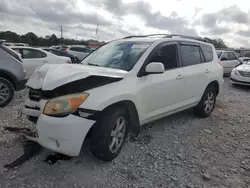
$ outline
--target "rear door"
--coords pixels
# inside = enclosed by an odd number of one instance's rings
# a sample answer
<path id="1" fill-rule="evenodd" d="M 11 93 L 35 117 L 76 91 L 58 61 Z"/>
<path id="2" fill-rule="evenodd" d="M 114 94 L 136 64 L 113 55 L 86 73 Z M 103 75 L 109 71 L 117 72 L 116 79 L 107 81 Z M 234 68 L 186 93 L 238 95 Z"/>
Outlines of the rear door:
<path id="1" fill-rule="evenodd" d="M 209 74 L 211 73 L 211 69 L 208 62 L 206 62 L 201 47 L 199 43 L 181 42 L 180 44 L 181 58 L 182 74 L 184 78 L 185 85 L 181 94 L 181 98 L 183 99 L 183 106 L 187 106 L 196 104 L 200 99 L 209 81 Z"/>

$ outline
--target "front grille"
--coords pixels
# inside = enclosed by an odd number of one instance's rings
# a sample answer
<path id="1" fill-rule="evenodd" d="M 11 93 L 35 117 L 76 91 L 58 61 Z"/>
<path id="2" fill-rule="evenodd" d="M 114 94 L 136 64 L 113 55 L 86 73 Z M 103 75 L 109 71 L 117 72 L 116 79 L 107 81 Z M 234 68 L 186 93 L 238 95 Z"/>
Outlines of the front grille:
<path id="1" fill-rule="evenodd" d="M 250 77 L 250 72 L 242 71 L 238 71 L 240 75 L 246 77 Z"/>
<path id="2" fill-rule="evenodd" d="M 30 100 L 36 101 L 39 102 L 41 100 L 42 96 L 42 91 L 40 90 L 30 88 L 29 91 L 29 96 Z"/>

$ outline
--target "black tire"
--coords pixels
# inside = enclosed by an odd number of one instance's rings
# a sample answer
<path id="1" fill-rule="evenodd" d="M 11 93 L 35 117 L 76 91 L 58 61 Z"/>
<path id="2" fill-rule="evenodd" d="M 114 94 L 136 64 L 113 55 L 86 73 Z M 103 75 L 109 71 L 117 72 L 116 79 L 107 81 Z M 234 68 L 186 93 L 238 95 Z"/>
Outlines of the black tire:
<path id="1" fill-rule="evenodd" d="M 110 107 L 112 108 L 107 109 L 93 127 L 91 134 L 90 143 L 90 150 L 93 156 L 94 156 L 98 159 L 104 161 L 111 161 L 116 158 L 119 154 L 123 145 L 125 138 L 127 134 L 128 126 L 128 116 L 125 109 L 124 109 L 120 107 Z M 121 140 L 119 148 L 115 151 L 110 151 L 113 149 L 110 149 L 111 143 L 115 139 L 115 143 L 114 147 L 116 144 L 116 139 L 111 136 L 111 132 L 115 132 L 116 131 L 112 128 L 115 128 L 114 124 L 118 121 L 118 119 L 125 122 L 125 130 L 123 130 L 124 134 L 122 141 Z"/>
<path id="2" fill-rule="evenodd" d="M 14 95 L 14 91 L 15 91 L 13 86 L 12 83 L 7 80 L 7 79 L 0 77 L 0 107 L 4 107 L 13 99 Z M 2 90 L 5 89 L 4 92 L 3 91 L 1 95 L 1 90 Z"/>
<path id="3" fill-rule="evenodd" d="M 199 103 L 194 109 L 194 113 L 199 117 L 201 117 L 205 118 L 210 116 L 213 111 L 215 107 L 216 99 L 216 90 L 213 86 L 209 86 L 205 91 L 202 97 L 202 98 Z M 210 108 L 208 109 L 205 103 L 208 103 L 205 101 L 208 101 L 208 95 L 213 95 L 213 103 L 211 99 L 211 102 L 208 104 L 210 104 Z"/>

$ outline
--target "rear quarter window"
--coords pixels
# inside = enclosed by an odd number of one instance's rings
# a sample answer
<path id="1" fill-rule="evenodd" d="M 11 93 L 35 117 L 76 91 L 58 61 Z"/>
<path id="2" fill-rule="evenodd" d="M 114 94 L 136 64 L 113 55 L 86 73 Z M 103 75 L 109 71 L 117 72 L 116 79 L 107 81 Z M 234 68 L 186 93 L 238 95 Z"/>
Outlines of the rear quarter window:
<path id="1" fill-rule="evenodd" d="M 200 45 L 203 53 L 204 54 L 205 62 L 211 62 L 213 59 L 213 49 L 210 45 L 202 44 Z"/>

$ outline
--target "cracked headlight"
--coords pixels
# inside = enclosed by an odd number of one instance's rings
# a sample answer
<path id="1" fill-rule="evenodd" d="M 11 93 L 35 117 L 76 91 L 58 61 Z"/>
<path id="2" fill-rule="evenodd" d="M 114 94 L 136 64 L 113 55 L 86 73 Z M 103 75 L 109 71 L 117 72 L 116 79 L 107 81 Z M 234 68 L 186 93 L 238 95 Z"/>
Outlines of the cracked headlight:
<path id="1" fill-rule="evenodd" d="M 76 111 L 81 104 L 86 100 L 89 94 L 87 93 L 81 93 L 79 94 L 73 94 L 55 98 L 48 101 L 45 106 L 43 112 L 43 114 L 53 116 L 65 116 L 70 114 Z"/>

